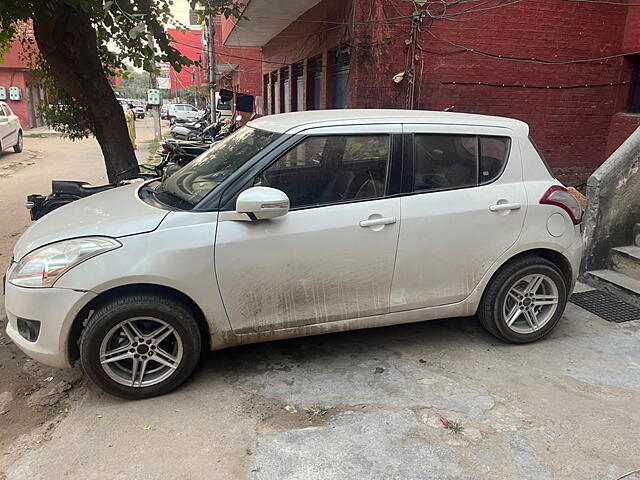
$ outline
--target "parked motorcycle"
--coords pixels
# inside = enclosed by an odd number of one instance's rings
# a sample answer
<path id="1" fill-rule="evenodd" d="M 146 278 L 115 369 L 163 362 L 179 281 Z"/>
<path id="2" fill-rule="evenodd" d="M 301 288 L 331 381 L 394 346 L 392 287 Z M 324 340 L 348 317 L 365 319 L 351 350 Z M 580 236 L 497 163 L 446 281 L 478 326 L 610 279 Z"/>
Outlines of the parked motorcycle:
<path id="1" fill-rule="evenodd" d="M 208 106 L 203 115 L 195 121 L 191 122 L 176 123 L 171 129 L 171 136 L 176 139 L 187 140 L 196 139 L 203 131 L 209 127 L 210 111 Z"/>
<path id="2" fill-rule="evenodd" d="M 138 165 L 141 172 L 133 173 L 136 166 L 119 173 L 119 177 L 129 177 L 116 184 L 110 184 L 99 186 L 93 186 L 83 181 L 52 181 L 52 192 L 46 196 L 38 194 L 34 194 L 27 196 L 26 208 L 30 211 L 31 220 L 35 221 L 54 210 L 62 206 L 85 197 L 137 181 L 151 180 L 158 178 L 165 179 L 208 150 L 214 143 L 227 137 L 240 128 L 239 123 L 233 123 L 223 126 L 225 122 L 219 122 L 206 128 L 200 133 L 195 141 L 168 139 L 163 143 L 157 152 L 162 160 L 156 165 Z M 235 121 L 240 122 L 241 117 L 237 117 Z"/>

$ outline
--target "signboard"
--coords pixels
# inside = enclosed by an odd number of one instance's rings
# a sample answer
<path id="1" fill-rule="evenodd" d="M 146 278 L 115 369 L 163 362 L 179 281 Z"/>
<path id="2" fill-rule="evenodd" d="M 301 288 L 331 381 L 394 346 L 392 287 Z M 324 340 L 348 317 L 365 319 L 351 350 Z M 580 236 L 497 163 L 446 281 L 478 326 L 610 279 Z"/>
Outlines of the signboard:
<path id="1" fill-rule="evenodd" d="M 170 74 L 170 64 L 167 62 L 163 62 L 158 64 L 160 70 L 160 74 L 157 78 L 158 88 L 161 89 L 167 89 L 167 90 L 171 89 Z"/>
<path id="2" fill-rule="evenodd" d="M 171 88 L 170 79 L 168 78 L 162 78 L 162 77 L 157 79 L 158 87 L 159 89 L 163 89 L 170 90 Z"/>
<path id="3" fill-rule="evenodd" d="M 161 105 L 161 98 L 160 91 L 157 89 L 148 89 L 147 94 L 147 98 L 148 104 L 155 105 Z"/>

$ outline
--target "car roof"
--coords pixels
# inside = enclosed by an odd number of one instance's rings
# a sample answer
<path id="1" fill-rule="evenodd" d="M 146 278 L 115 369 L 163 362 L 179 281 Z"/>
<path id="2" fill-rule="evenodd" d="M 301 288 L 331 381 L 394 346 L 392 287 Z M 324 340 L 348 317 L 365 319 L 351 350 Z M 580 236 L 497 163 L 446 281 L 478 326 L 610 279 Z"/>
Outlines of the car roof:
<path id="1" fill-rule="evenodd" d="M 345 109 L 343 110 L 319 110 L 279 114 L 262 117 L 249 123 L 250 127 L 282 133 L 301 127 L 307 128 L 337 125 L 357 125 L 365 123 L 440 124 L 455 125 L 503 127 L 512 129 L 523 135 L 528 135 L 529 129 L 527 124 L 519 120 L 509 118 L 465 113 L 418 110 L 368 109 Z"/>

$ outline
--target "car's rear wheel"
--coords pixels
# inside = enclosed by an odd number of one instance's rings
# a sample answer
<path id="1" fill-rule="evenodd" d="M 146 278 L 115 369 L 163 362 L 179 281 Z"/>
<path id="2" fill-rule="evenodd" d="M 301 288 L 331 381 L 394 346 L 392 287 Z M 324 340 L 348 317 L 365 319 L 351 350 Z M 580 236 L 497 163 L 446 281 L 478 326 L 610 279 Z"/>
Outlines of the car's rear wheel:
<path id="1" fill-rule="evenodd" d="M 552 263 L 540 257 L 526 257 L 509 264 L 496 274 L 487 287 L 477 315 L 482 325 L 497 338 L 512 343 L 526 343 L 536 341 L 551 332 L 562 316 L 567 303 L 567 283 L 561 271 Z"/>
<path id="2" fill-rule="evenodd" d="M 15 144 L 13 148 L 15 153 L 21 153 L 23 149 L 23 136 L 22 132 L 19 132 L 18 135 L 17 143 Z"/>
<path id="3" fill-rule="evenodd" d="M 169 119 L 170 125 L 171 125 L 175 124 L 176 120 L 176 117 L 174 116 L 170 116 Z"/>
<path id="4" fill-rule="evenodd" d="M 82 334 L 80 341 L 80 356 L 82 367 L 94 383 L 110 394 L 131 399 L 140 399 L 165 394 L 178 387 L 191 375 L 199 359 L 201 351 L 201 334 L 193 314 L 185 305 L 166 298 L 153 295 L 133 295 L 112 300 L 96 310 Z"/>

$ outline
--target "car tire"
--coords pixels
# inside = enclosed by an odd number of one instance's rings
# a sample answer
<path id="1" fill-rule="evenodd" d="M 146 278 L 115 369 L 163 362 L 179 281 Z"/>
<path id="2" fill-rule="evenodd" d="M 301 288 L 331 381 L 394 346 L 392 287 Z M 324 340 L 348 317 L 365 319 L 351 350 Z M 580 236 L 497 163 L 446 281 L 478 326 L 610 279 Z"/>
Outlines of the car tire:
<path id="1" fill-rule="evenodd" d="M 175 124 L 176 120 L 176 117 L 174 116 L 170 116 L 169 119 L 170 125 L 171 125 Z"/>
<path id="2" fill-rule="evenodd" d="M 563 315 L 567 301 L 567 281 L 557 266 L 545 259 L 538 257 L 524 257 L 504 266 L 490 281 L 484 293 L 478 312 L 478 317 L 483 327 L 494 336 L 508 343 L 529 343 L 539 340 L 551 332 Z"/>
<path id="3" fill-rule="evenodd" d="M 23 150 L 23 136 L 22 132 L 19 132 L 18 135 L 17 143 L 14 145 L 13 149 L 15 153 L 21 153 Z"/>
<path id="4" fill-rule="evenodd" d="M 98 308 L 90 318 L 80 338 L 80 359 L 83 370 L 96 385 L 109 394 L 128 399 L 141 399 L 166 394 L 179 386 L 191 375 L 199 360 L 202 347 L 202 336 L 193 312 L 184 304 L 165 297 L 149 294 L 137 294 L 118 298 L 110 301 Z"/>

